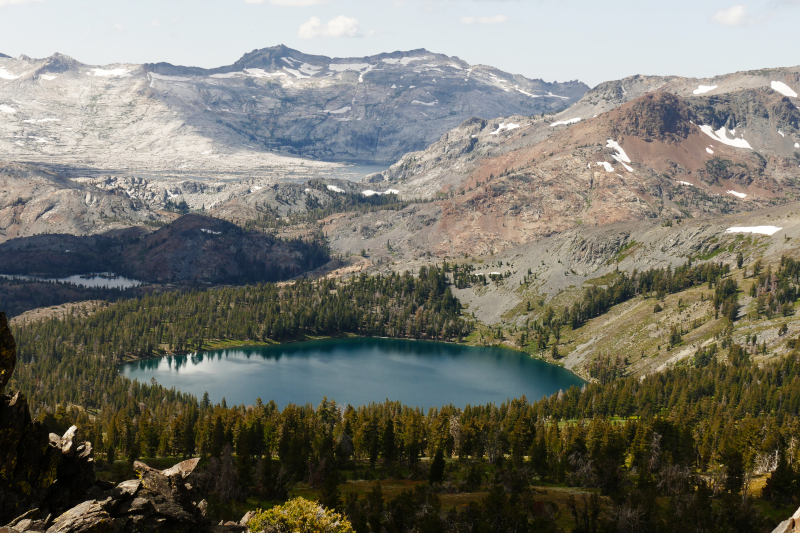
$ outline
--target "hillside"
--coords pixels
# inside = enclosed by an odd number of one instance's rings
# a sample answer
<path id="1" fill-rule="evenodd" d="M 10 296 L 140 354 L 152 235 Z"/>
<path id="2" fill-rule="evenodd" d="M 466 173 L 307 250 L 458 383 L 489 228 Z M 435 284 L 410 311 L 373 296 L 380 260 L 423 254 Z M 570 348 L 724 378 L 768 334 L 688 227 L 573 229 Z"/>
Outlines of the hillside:
<path id="1" fill-rule="evenodd" d="M 552 118 L 532 117 L 467 121 L 422 152 L 409 154 L 389 169 L 368 179 L 371 186 L 397 188 L 401 197 L 424 197 L 436 201 L 425 209 L 426 222 L 420 231 L 404 232 L 411 212 L 396 215 L 393 220 L 382 220 L 384 231 L 399 230 L 387 237 L 402 241 L 425 243 L 427 250 L 438 255 L 495 252 L 573 228 L 655 218 L 702 217 L 754 210 L 791 201 L 796 198 L 800 163 L 800 118 L 795 99 L 768 88 L 749 88 L 725 95 L 680 97 L 664 91 L 647 94 L 590 119 L 565 124 Z"/>
<path id="2" fill-rule="evenodd" d="M 247 231 L 227 221 L 196 214 L 188 214 L 152 232 L 139 227 L 82 237 L 62 234 L 51 234 L 12 239 L 0 244 L 0 253 L 3 257 L 3 274 L 32 275 L 54 277 L 109 271 L 132 278 L 153 283 L 240 283 L 282 280 L 321 266 L 329 260 L 325 245 L 314 238 L 284 240 L 261 232 Z"/>

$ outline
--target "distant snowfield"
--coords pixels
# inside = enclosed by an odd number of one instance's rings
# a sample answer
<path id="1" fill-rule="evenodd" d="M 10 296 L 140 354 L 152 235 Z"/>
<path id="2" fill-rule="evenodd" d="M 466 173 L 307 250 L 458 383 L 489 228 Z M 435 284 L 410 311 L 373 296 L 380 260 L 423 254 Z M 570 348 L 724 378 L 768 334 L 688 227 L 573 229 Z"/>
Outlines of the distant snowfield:
<path id="1" fill-rule="evenodd" d="M 3 79 L 12 80 L 20 78 L 23 75 L 14 75 L 4 68 L 0 68 L 0 79 Z"/>
<path id="2" fill-rule="evenodd" d="M 606 162 L 597 162 L 597 165 L 600 166 L 604 167 L 605 171 L 610 173 L 614 172 L 614 168 L 613 167 L 610 163 Z"/>
<path id="3" fill-rule="evenodd" d="M 149 78 L 165 81 L 179 81 L 181 82 L 186 81 L 190 81 L 190 78 L 186 77 L 173 76 L 163 75 L 152 72 L 148 72 L 147 74 Z"/>
<path id="4" fill-rule="evenodd" d="M 527 92 L 522 89 L 517 85 L 513 86 L 519 93 L 523 94 L 532 98 L 538 98 L 542 97 L 541 95 L 537 95 Z M 469 81 L 467 80 L 465 79 L 465 81 Z"/>
<path id="5" fill-rule="evenodd" d="M 97 77 L 130 77 L 130 70 L 125 68 L 109 69 L 94 68 L 90 70 L 94 73 L 89 72 L 87 75 Z"/>
<path id="6" fill-rule="evenodd" d="M 62 119 L 52 118 L 46 118 L 42 119 L 32 119 L 24 120 L 23 123 L 37 123 L 56 122 L 60 122 L 61 120 Z"/>
<path id="7" fill-rule="evenodd" d="M 340 109 L 331 111 L 325 110 L 326 113 L 333 114 L 342 114 L 350 111 L 351 110 L 351 106 L 346 106 Z"/>
<path id="8" fill-rule="evenodd" d="M 779 81 L 771 81 L 771 88 L 777 92 L 789 97 L 797 98 L 798 94 L 784 83 Z"/>
<path id="9" fill-rule="evenodd" d="M 772 235 L 778 231 L 782 230 L 782 227 L 770 226 L 756 226 L 754 227 L 731 227 L 726 229 L 726 233 L 755 233 L 759 234 Z"/>
<path id="10" fill-rule="evenodd" d="M 717 88 L 719 86 L 713 85 L 715 86 L 709 86 L 699 85 L 697 89 L 693 91 L 693 94 L 697 95 L 706 93 L 707 92 L 711 91 Z"/>
<path id="11" fill-rule="evenodd" d="M 242 72 L 229 72 L 227 73 L 221 73 L 213 74 L 209 76 L 210 78 L 221 79 L 226 79 L 235 78 L 244 75 L 244 73 Z"/>
<path id="12" fill-rule="evenodd" d="M 428 56 L 424 56 L 420 57 L 414 57 L 392 58 L 385 58 L 381 61 L 390 64 L 400 64 L 405 66 L 414 61 L 424 60 L 428 59 Z"/>
<path id="13" fill-rule="evenodd" d="M 365 196 L 381 195 L 392 194 L 399 194 L 399 190 L 395 189 L 388 189 L 385 191 L 381 192 L 372 190 L 367 190 L 361 192 Z"/>
<path id="14" fill-rule="evenodd" d="M 417 100 L 412 100 L 411 104 L 414 105 L 435 106 L 438 102 L 438 100 L 437 100 L 433 102 L 424 102 Z"/>
<path id="15" fill-rule="evenodd" d="M 707 153 L 712 154 L 715 152 L 710 148 L 707 147 L 706 149 Z"/>
<path id="16" fill-rule="evenodd" d="M 357 71 L 359 72 L 369 67 L 369 63 L 338 64 L 332 64 L 327 65 L 329 69 L 337 72 L 343 72 L 349 70 Z"/>
<path id="17" fill-rule="evenodd" d="M 496 131 L 490 132 L 490 135 L 498 135 L 501 131 L 506 130 L 510 131 L 511 130 L 515 129 L 520 128 L 520 124 L 510 123 L 501 123 Z"/>
<path id="18" fill-rule="evenodd" d="M 43 74 L 44 75 L 40 75 L 40 78 L 45 80 L 50 81 L 54 80 L 59 76 L 55 75 L 51 75 Z"/>
<path id="19" fill-rule="evenodd" d="M 615 159 L 621 162 L 631 163 L 630 159 L 620 145 L 615 141 L 611 139 L 607 139 L 607 143 L 606 147 L 611 148 L 617 151 L 617 156 L 616 154 Z"/>
<path id="20" fill-rule="evenodd" d="M 580 119 L 582 118 L 574 118 L 572 119 L 571 119 L 560 121 L 555 122 L 550 125 L 550 127 L 553 127 L 561 125 L 567 125 L 574 124 L 582 120 Z"/>
<path id="21" fill-rule="evenodd" d="M 286 77 L 289 76 L 284 72 L 279 72 L 271 73 L 259 68 L 247 68 L 242 71 L 237 71 L 225 73 L 219 73 L 210 75 L 209 78 L 222 79 L 230 79 L 245 76 L 249 76 L 257 78 Z"/>
<path id="22" fill-rule="evenodd" d="M 327 185 L 327 189 L 338 193 L 344 193 L 346 192 L 342 189 L 334 185 Z"/>
<path id="23" fill-rule="evenodd" d="M 201 232 L 209 234 L 218 235 L 222 234 L 220 233 L 222 232 L 214 231 L 209 229 L 201 228 Z"/>
<path id="24" fill-rule="evenodd" d="M 162 75 L 148 71 L 147 75 L 151 80 L 150 87 L 155 89 L 155 81 L 157 80 L 161 81 L 176 82 L 183 82 L 190 81 L 190 78 L 186 77 L 170 76 L 166 75 Z"/>
<path id="25" fill-rule="evenodd" d="M 692 186 L 694 187 L 695 185 L 691 183 L 683 181 L 678 181 L 676 182 L 682 185 Z"/>
<path id="26" fill-rule="evenodd" d="M 269 73 L 262 69 L 258 68 L 246 68 L 243 72 L 248 75 L 258 78 L 266 78 L 273 77 L 288 76 L 283 72 Z"/>
<path id="27" fill-rule="evenodd" d="M 9 106 L 5 105 L 0 105 L 0 112 L 8 114 L 12 114 L 16 113 L 16 110 Z"/>
<path id="28" fill-rule="evenodd" d="M 731 190 L 729 190 L 725 192 L 732 195 L 733 195 L 742 199 L 744 199 L 747 195 L 748 194 L 738 192 Z"/>
<path id="29" fill-rule="evenodd" d="M 727 136 L 725 126 L 721 127 L 718 131 L 714 132 L 710 125 L 702 125 L 700 126 L 701 131 L 713 139 L 724 144 L 735 147 L 742 148 L 752 149 L 751 145 L 747 141 L 742 138 L 737 138 L 729 139 Z"/>

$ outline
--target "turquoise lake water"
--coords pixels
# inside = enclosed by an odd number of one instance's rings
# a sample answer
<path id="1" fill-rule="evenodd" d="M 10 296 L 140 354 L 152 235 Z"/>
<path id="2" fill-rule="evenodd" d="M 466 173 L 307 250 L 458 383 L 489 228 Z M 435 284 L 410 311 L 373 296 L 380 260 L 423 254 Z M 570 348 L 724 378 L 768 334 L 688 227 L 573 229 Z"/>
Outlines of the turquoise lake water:
<path id="1" fill-rule="evenodd" d="M 324 396 L 341 404 L 363 405 L 388 399 L 425 408 L 450 404 L 458 406 L 485 404 L 525 396 L 530 401 L 585 383 L 569 371 L 508 349 L 472 347 L 442 343 L 378 338 L 349 338 L 323 340 L 272 346 L 243 347 L 147 360 L 120 365 L 120 373 L 129 378 L 149 382 L 153 377 L 162 385 L 193 393 L 199 398 L 207 391 L 213 403 L 218 403 L 225 397 L 227 404 L 253 404 L 259 396 L 265 403 L 273 399 L 281 409 L 288 403 L 318 405 Z"/>

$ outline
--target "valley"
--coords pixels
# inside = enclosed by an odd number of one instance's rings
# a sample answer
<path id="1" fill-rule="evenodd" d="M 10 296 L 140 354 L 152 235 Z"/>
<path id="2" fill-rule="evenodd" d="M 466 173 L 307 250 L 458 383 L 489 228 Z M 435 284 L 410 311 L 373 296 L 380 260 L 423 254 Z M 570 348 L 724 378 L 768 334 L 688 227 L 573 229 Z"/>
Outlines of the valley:
<path id="1" fill-rule="evenodd" d="M 545 82 L 422 49 L 351 58 L 310 55 L 281 45 L 251 51 L 229 66 L 202 68 L 165 63 L 86 65 L 59 53 L 44 59 L 0 57 L 0 312 L 0 428 L 0 493 L 0 531 L 77 532 L 81 523 L 112 524 L 115 530 L 274 531 L 269 513 L 304 504 L 319 518 L 333 512 L 348 533 L 443 531 L 770 531 L 799 501 L 798 382 L 800 267 L 800 66 L 746 71 L 705 78 L 638 75 L 589 87 L 581 82 Z M 87 278 L 99 273 L 135 280 L 125 287 L 81 286 L 54 280 Z"/>

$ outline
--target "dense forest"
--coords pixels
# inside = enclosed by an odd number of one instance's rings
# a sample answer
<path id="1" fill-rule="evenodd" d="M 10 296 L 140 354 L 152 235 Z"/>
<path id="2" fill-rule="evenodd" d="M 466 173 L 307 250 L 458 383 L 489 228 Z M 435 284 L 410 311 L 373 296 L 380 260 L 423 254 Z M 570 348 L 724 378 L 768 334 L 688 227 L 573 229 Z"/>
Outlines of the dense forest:
<path id="1" fill-rule="evenodd" d="M 322 335 L 352 334 L 455 340 L 470 333 L 474 325 L 462 316 L 460 303 L 450 294 L 445 268 L 422 268 L 417 275 L 359 276 L 347 281 L 324 280 L 201 291 L 173 292 L 118 302 L 87 316 L 83 313 L 14 329 L 20 360 L 10 388 L 20 388 L 29 398 L 36 417 L 59 431 L 76 422 L 104 461 L 199 455 L 210 461 L 200 487 L 219 501 L 284 500 L 299 482 L 316 491 L 322 504 L 345 513 L 358 533 L 393 531 L 559 531 L 566 515 L 575 532 L 670 531 L 677 527 L 690 532 L 769 531 L 774 524 L 763 511 L 796 504 L 800 498 L 800 339 L 789 339 L 792 353 L 761 366 L 750 361 L 751 347 L 729 342 L 699 350 L 690 363 L 642 378 L 617 377 L 566 390 L 532 403 L 523 397 L 500 405 L 444 406 L 425 410 L 392 402 L 346 407 L 325 399 L 317 406 L 288 405 L 282 411 L 272 402 L 255 399 L 252 405 L 231 406 L 167 389 L 156 383 L 131 382 L 116 374 L 116 364 L 124 359 L 197 349 L 214 338 L 268 342 Z M 702 282 L 713 285 L 721 320 L 732 320 L 723 310 L 737 290 L 723 267 L 687 265 L 659 276 L 641 272 L 595 290 L 621 294 L 656 291 L 677 292 Z M 762 312 L 782 312 L 796 294 L 799 264 L 787 258 L 776 272 L 754 268 L 752 289 L 763 302 Z M 347 479 L 404 478 L 418 483 L 393 497 L 384 496 L 379 482 L 364 498 L 348 490 Z M 545 499 L 541 486 L 581 487 L 586 493 L 559 506 Z M 444 510 L 441 498 L 455 491 L 476 495 L 464 505 Z M 769 475 L 759 503 L 751 497 L 751 482 L 758 475 Z"/>

